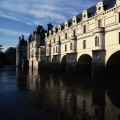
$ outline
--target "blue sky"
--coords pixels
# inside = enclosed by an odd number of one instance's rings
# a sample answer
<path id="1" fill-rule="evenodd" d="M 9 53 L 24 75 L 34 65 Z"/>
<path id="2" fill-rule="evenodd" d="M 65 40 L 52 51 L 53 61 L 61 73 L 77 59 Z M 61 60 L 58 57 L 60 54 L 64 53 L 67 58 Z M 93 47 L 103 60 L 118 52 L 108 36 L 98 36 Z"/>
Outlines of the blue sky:
<path id="1" fill-rule="evenodd" d="M 26 40 L 31 32 L 36 28 L 38 24 L 44 26 L 45 29 L 48 23 L 54 24 L 52 25 L 57 26 L 62 23 L 66 20 L 88 8 L 97 3 L 100 0 L 0 0 L 0 44 L 3 45 L 4 49 L 3 51 L 4 51 L 9 47 L 14 47 L 17 45 L 19 36 L 21 36 L 23 34 L 25 37 Z"/>

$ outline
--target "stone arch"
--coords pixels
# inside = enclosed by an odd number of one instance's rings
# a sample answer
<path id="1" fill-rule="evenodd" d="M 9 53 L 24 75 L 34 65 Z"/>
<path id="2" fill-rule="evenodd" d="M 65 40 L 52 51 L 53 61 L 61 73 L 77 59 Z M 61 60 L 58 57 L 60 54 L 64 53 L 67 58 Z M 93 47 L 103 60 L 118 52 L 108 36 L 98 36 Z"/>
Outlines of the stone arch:
<path id="1" fill-rule="evenodd" d="M 63 72 L 66 71 L 66 67 L 67 59 L 67 55 L 64 55 L 61 60 L 61 69 Z"/>
<path id="2" fill-rule="evenodd" d="M 53 63 L 57 62 L 57 58 L 58 57 L 54 56 L 52 58 L 52 63 Z"/>
<path id="3" fill-rule="evenodd" d="M 119 75 L 120 67 L 120 50 L 117 51 L 112 54 L 111 55 L 108 59 L 107 57 L 106 66 L 106 70 L 109 75 Z"/>
<path id="4" fill-rule="evenodd" d="M 79 72 L 91 74 L 92 72 L 92 57 L 88 54 L 84 54 L 80 56 L 77 62 L 77 64 L 76 68 L 77 72 Z"/>
<path id="5" fill-rule="evenodd" d="M 83 52 L 79 54 L 78 52 L 77 59 L 77 63 L 78 61 L 80 58 L 80 57 L 84 55 L 89 55 L 92 59 L 92 51 L 86 51 L 88 52 L 84 51 Z"/>

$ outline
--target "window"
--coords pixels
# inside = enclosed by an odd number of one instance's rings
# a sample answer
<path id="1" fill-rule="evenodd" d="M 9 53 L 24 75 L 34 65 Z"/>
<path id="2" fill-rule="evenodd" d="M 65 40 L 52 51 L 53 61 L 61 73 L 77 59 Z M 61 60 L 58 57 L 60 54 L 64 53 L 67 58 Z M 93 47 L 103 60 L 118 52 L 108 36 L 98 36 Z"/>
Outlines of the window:
<path id="1" fill-rule="evenodd" d="M 83 43 L 83 49 L 86 49 L 86 40 L 84 40 Z"/>
<path id="2" fill-rule="evenodd" d="M 47 54 L 49 54 L 49 49 L 47 49 Z"/>
<path id="3" fill-rule="evenodd" d="M 76 32 L 77 31 L 73 30 L 73 36 L 76 36 Z"/>
<path id="4" fill-rule="evenodd" d="M 97 35 L 95 38 L 95 46 L 99 46 L 99 37 Z"/>
<path id="5" fill-rule="evenodd" d="M 53 53 L 55 53 L 55 46 L 53 49 Z"/>
<path id="6" fill-rule="evenodd" d="M 83 28 L 83 33 L 86 33 L 86 24 Z"/>
<path id="7" fill-rule="evenodd" d="M 120 22 L 120 11 L 119 13 L 119 24 Z"/>
<path id="8" fill-rule="evenodd" d="M 60 40 L 60 35 L 59 37 L 59 42 Z"/>
<path id="9" fill-rule="evenodd" d="M 102 27 L 102 20 L 98 20 L 98 27 Z"/>
<path id="10" fill-rule="evenodd" d="M 57 45 L 56 47 L 56 54 L 57 52 Z"/>
<path id="11" fill-rule="evenodd" d="M 65 33 L 65 39 L 67 39 L 67 33 Z"/>
<path id="12" fill-rule="evenodd" d="M 67 45 L 65 45 L 65 53 L 67 50 Z"/>
<path id="13" fill-rule="evenodd" d="M 119 45 L 120 43 L 120 31 L 119 33 Z"/>
<path id="14" fill-rule="evenodd" d="M 54 39 L 54 44 L 55 42 L 55 37 Z"/>
<path id="15" fill-rule="evenodd" d="M 99 12 L 101 9 L 101 7 L 98 7 Z"/>
<path id="16" fill-rule="evenodd" d="M 72 43 L 70 43 L 70 50 L 72 50 Z"/>

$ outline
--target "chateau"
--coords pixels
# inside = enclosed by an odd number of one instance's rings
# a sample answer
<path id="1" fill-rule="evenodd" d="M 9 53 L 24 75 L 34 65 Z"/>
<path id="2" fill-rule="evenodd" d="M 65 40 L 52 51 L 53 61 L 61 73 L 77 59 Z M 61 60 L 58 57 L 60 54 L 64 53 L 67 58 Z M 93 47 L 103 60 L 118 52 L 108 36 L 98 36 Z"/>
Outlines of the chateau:
<path id="1" fill-rule="evenodd" d="M 29 56 L 28 58 L 30 67 L 33 66 L 33 67 L 38 69 L 39 64 L 40 64 L 43 60 L 47 67 L 51 65 L 53 70 L 57 68 L 68 71 L 74 71 L 74 72 L 83 70 L 83 66 L 89 71 L 88 69 L 95 71 L 98 69 L 101 71 L 108 65 L 113 65 L 114 63 L 114 66 L 119 63 L 118 60 L 120 53 L 120 0 L 104 0 L 99 2 L 95 5 L 83 11 L 79 14 L 74 16 L 70 19 L 61 24 L 56 27 L 51 27 L 45 34 L 45 44 L 44 46 L 40 46 L 40 40 L 37 34 L 34 34 L 34 40 L 28 43 L 29 44 L 28 51 Z M 40 56 L 44 56 L 41 59 Z M 40 52 L 42 49 L 42 53 Z"/>

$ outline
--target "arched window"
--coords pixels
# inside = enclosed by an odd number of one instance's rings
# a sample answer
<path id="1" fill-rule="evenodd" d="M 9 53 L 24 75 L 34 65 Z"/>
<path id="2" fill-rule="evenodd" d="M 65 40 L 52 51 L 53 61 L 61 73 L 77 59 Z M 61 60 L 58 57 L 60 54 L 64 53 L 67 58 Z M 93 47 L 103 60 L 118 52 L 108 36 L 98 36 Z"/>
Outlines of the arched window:
<path id="1" fill-rule="evenodd" d="M 57 52 L 57 45 L 56 47 L 56 54 Z"/>
<path id="2" fill-rule="evenodd" d="M 70 43 L 70 50 L 72 50 L 72 43 Z"/>
<path id="3" fill-rule="evenodd" d="M 95 38 L 95 46 L 99 46 L 99 37 L 97 35 Z"/>
<path id="4" fill-rule="evenodd" d="M 102 19 L 98 20 L 98 27 L 102 27 L 102 20 L 100 20 Z"/>
<path id="5" fill-rule="evenodd" d="M 53 53 L 55 53 L 55 46 L 53 49 Z"/>

